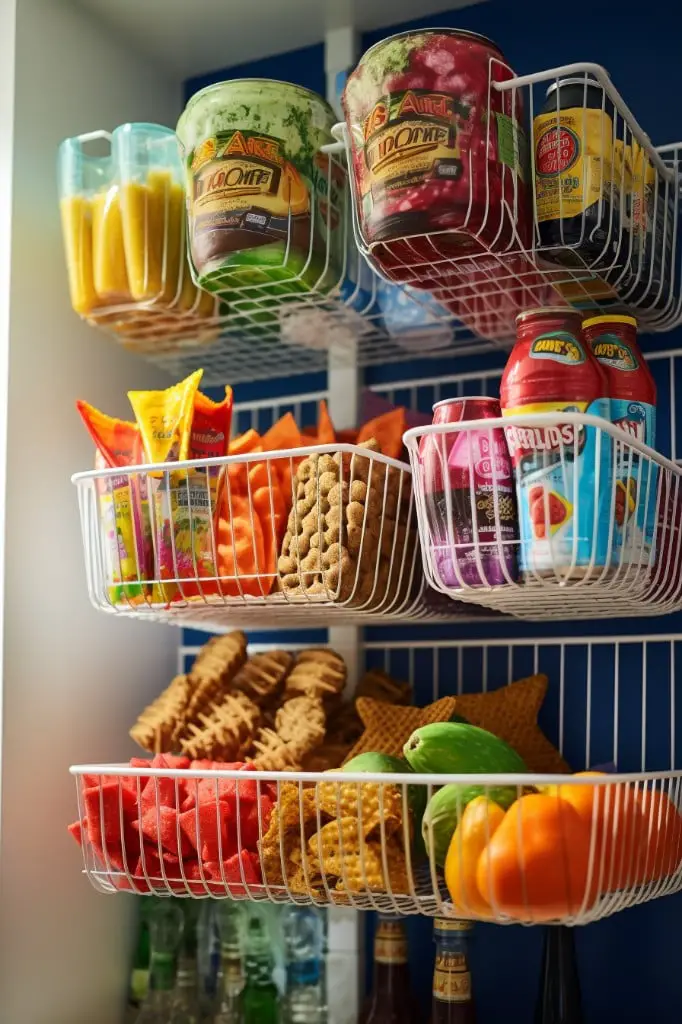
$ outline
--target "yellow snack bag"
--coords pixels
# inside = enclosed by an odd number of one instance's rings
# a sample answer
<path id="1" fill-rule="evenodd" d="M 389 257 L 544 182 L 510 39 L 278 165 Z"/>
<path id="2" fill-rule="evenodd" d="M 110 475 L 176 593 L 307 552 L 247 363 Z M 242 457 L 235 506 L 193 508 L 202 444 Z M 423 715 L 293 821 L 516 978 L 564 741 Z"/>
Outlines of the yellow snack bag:
<path id="1" fill-rule="evenodd" d="M 204 370 L 198 370 L 180 383 L 164 391 L 132 392 L 128 394 L 140 431 L 147 460 L 152 463 L 184 462 L 189 456 L 195 397 Z M 160 584 L 154 588 L 153 600 L 166 603 L 184 599 L 176 584 L 179 579 L 197 574 L 185 562 L 183 537 L 178 534 L 177 509 L 188 504 L 187 470 L 174 472 L 149 473 L 150 498 L 154 527 L 153 531 L 155 570 L 155 579 L 169 582 Z"/>
<path id="2" fill-rule="evenodd" d="M 188 458 L 195 395 L 204 372 L 200 369 L 178 384 L 163 391 L 132 391 L 128 394 L 140 432 L 146 456 L 150 463 L 158 463 L 182 461 Z"/>

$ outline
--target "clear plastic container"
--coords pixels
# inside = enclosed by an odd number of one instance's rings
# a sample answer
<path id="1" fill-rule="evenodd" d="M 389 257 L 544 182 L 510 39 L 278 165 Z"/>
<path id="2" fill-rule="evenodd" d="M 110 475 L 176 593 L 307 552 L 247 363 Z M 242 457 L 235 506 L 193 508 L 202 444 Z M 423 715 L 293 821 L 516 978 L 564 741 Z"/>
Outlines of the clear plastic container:
<path id="1" fill-rule="evenodd" d="M 262 309 L 265 320 L 272 316 L 272 301 L 312 290 L 326 291 L 339 282 L 342 273 L 344 173 L 320 148 L 331 141 L 334 113 L 322 97 L 300 86 L 260 79 L 220 82 L 193 95 L 176 126 L 187 169 L 189 248 L 196 282 L 230 301 L 241 301 L 241 310 Z"/>
<path id="2" fill-rule="evenodd" d="M 61 213 L 72 305 L 78 314 L 108 323 L 114 330 L 127 335 L 158 328 L 160 334 L 173 332 L 180 323 L 195 317 L 200 328 L 217 313 L 215 298 L 194 286 L 185 255 L 186 235 L 185 198 L 181 160 L 174 131 L 158 124 L 123 124 L 111 134 L 100 130 L 63 141 L 59 153 L 59 180 Z M 104 155 L 91 155 L 90 145 L 104 142 L 109 151 Z"/>

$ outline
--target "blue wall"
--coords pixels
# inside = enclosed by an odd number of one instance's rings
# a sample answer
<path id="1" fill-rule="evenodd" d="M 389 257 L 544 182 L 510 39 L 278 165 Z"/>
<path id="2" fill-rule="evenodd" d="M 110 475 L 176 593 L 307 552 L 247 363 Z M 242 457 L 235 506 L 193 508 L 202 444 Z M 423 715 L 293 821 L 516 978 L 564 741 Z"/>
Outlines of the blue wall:
<path id="1" fill-rule="evenodd" d="M 494 1 L 409 24 L 417 26 L 437 25 L 466 28 L 488 35 L 498 43 L 517 73 L 523 74 L 577 61 L 594 61 L 604 65 L 645 130 L 658 145 L 682 139 L 682 111 L 678 108 L 680 34 L 682 9 L 660 5 L 650 8 L 600 0 L 573 7 L 549 5 L 538 0 Z M 682 974 L 677 963 L 676 928 L 682 921 L 682 895 L 652 902 L 577 931 L 576 937 L 587 1024 L 672 1024 L 682 1020 Z M 471 947 L 479 1024 L 525 1024 L 532 1021 L 543 935 L 540 929 L 478 925 Z M 188 96 L 203 86 L 227 77 L 264 76 L 298 83 L 324 93 L 325 86 L 323 47 L 317 45 L 186 82 Z M 408 923 L 412 951 L 411 972 L 426 1021 L 432 961 L 431 922 L 416 918 Z M 497 635 L 560 635 L 561 629 L 506 622 L 499 626 L 456 627 L 457 635 L 487 635 L 494 629 Z M 624 632 L 682 631 L 679 615 L 668 619 L 620 624 Z M 367 382 L 417 374 L 418 366 L 401 367 L 397 370 L 383 367 L 367 373 Z M 644 341 L 644 347 L 682 347 L 682 330 Z M 446 361 L 424 365 L 428 375 L 474 368 Z M 599 624 L 566 624 L 565 634 L 600 633 Z M 386 30 L 362 37 L 363 50 L 390 32 Z M 271 385 L 257 385 L 258 395 L 271 394 Z M 633 702 L 631 713 L 636 724 L 640 708 Z M 307 387 L 304 378 L 296 379 L 297 392 Z M 369 950 L 374 922 L 368 914 Z M 237 398 L 257 397 L 251 387 Z M 619 632 L 619 624 L 609 624 L 608 632 Z M 663 719 L 656 724 L 665 732 L 668 723 Z M 372 630 L 373 639 L 383 634 Z"/>

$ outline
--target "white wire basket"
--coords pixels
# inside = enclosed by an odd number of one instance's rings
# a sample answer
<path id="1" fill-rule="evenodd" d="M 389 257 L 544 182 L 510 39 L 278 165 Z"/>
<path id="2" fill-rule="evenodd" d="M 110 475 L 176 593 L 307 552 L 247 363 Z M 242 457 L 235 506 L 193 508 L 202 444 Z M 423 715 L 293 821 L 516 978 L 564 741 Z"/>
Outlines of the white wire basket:
<path id="1" fill-rule="evenodd" d="M 451 92 L 455 106 L 465 104 L 456 121 L 459 173 L 446 182 L 437 167 L 415 184 L 406 163 L 403 187 L 396 169 L 396 191 L 378 189 L 369 216 L 364 182 L 384 133 L 392 131 L 393 121 L 375 128 L 372 111 L 401 97 L 413 73 L 391 71 L 383 87 L 388 95 L 378 100 L 371 88 L 350 104 L 355 112 L 334 130 L 346 149 L 352 180 L 353 228 L 357 246 L 382 278 L 431 292 L 454 316 L 481 336 L 502 345 L 512 344 L 514 316 L 527 308 L 563 303 L 594 311 L 631 311 L 647 331 L 669 330 L 682 319 L 681 269 L 678 236 L 681 144 L 655 149 L 601 65 L 576 63 L 520 77 L 498 58 L 489 58 L 485 89 L 462 69 L 455 85 L 432 85 L 437 94 Z M 416 89 L 424 89 L 429 70 L 420 64 Z M 501 155 L 504 148 L 513 150 L 513 159 Z"/>
<path id="2" fill-rule="evenodd" d="M 163 896 L 212 897 L 337 905 L 402 914 L 446 915 L 505 923 L 589 923 L 636 904 L 682 889 L 681 773 L 577 776 L 499 775 L 417 775 L 273 773 L 202 769 L 197 762 L 194 769 L 130 767 L 126 765 L 86 765 L 71 768 L 77 782 L 78 820 L 70 829 L 83 846 L 85 871 L 96 889 L 110 894 L 122 890 Z M 428 802 L 439 788 L 447 786 L 452 797 L 450 822 L 424 828 L 425 852 L 414 845 L 413 807 Z M 472 802 L 471 785 L 480 799 Z"/>
<path id="3" fill-rule="evenodd" d="M 78 489 L 89 596 L 99 610 L 177 623 L 222 629 L 241 622 L 329 624 L 331 617 L 344 621 L 420 619 L 444 614 L 443 605 L 432 599 L 421 572 L 410 467 L 365 447 L 339 444 L 267 453 L 244 454 L 197 462 L 181 462 L 76 474 L 73 480 Z"/>
<path id="4" fill-rule="evenodd" d="M 235 276 L 229 288 L 212 294 L 193 281 L 188 259 L 184 189 L 175 138 L 167 129 L 144 129 L 138 144 L 150 166 L 132 181 L 101 177 L 101 160 L 93 160 L 89 193 L 62 196 L 61 211 L 72 304 L 78 315 L 128 348 L 180 379 L 193 371 L 200 351 L 206 384 L 234 383 L 326 369 L 329 349 L 340 364 L 352 365 L 380 364 L 461 349 L 464 354 L 494 347 L 427 294 L 390 287 L 379 281 L 352 242 L 346 170 L 339 155 L 318 153 L 307 241 L 301 242 L 299 220 L 290 209 L 288 234 L 280 265 L 265 260 L 259 266 L 256 248 L 252 266 Z M 100 141 L 112 147 L 112 134 L 97 130 L 64 143 L 64 178 L 72 167 L 91 167 L 82 147 Z"/>
<path id="5" fill-rule="evenodd" d="M 660 614 L 680 609 L 682 598 L 682 474 L 675 464 L 605 420 L 581 413 L 534 413 L 411 429 L 405 436 L 413 469 L 424 572 L 430 585 L 443 594 L 527 619 L 606 618 Z"/>

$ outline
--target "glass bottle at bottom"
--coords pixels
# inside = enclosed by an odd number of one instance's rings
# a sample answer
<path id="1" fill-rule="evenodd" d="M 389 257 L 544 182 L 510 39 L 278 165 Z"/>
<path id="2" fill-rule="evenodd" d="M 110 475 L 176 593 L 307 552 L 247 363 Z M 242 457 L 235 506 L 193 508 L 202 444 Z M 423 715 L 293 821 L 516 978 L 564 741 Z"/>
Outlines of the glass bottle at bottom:
<path id="1" fill-rule="evenodd" d="M 374 944 L 374 974 L 372 991 L 365 1004 L 361 1017 L 362 1024 L 418 1024 L 418 1016 L 415 1011 L 409 981 L 407 935 L 402 918 L 379 914 Z"/>
<path id="2" fill-rule="evenodd" d="M 540 982 L 535 1010 L 535 1024 L 583 1024 L 584 1020 L 574 938 L 574 930 L 565 926 L 551 926 L 546 928 Z"/>
<path id="3" fill-rule="evenodd" d="M 136 1024 L 168 1024 L 173 1010 L 174 991 L 177 951 L 182 934 L 183 922 L 182 912 L 173 902 L 164 900 L 155 907 L 150 916 L 149 925 L 151 947 L 149 989 L 148 994 L 136 1020 Z"/>
<path id="4" fill-rule="evenodd" d="M 244 912 L 241 904 L 227 900 L 218 902 L 216 910 L 217 921 L 220 938 L 221 966 L 219 973 L 219 990 L 217 1010 L 211 1024 L 244 1024 L 243 1004 L 244 974 L 242 956 Z"/>
<path id="5" fill-rule="evenodd" d="M 279 992 L 273 980 L 274 959 L 267 918 L 256 904 L 248 910 L 245 943 L 245 965 L 246 983 L 242 995 L 244 1024 L 279 1024 Z"/>
<path id="6" fill-rule="evenodd" d="M 468 951 L 468 939 L 472 926 L 470 922 L 461 920 L 436 918 L 434 922 L 434 935 L 436 950 L 433 979 L 431 1024 L 475 1024 L 476 1017 L 472 990 Z"/>

